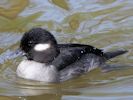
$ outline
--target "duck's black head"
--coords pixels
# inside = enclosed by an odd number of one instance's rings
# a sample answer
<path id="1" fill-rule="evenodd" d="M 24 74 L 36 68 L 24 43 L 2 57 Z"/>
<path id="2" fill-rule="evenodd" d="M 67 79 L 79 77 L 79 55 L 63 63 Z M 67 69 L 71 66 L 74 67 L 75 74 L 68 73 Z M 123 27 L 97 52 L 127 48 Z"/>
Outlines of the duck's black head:
<path id="1" fill-rule="evenodd" d="M 49 63 L 54 60 L 54 59 L 59 53 L 59 51 L 57 47 L 57 42 L 52 34 L 46 30 L 45 30 L 41 28 L 34 28 L 30 30 L 24 34 L 21 40 L 20 45 L 21 50 L 25 53 L 28 60 L 32 60 L 43 63 Z"/>

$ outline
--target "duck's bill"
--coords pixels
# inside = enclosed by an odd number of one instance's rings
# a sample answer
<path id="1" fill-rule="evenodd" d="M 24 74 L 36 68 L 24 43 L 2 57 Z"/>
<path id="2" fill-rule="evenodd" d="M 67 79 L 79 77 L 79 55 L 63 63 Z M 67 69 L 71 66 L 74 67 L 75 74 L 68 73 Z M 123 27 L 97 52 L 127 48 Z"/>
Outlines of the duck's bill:
<path id="1" fill-rule="evenodd" d="M 20 57 L 25 56 L 25 53 L 19 48 L 13 51 L 10 51 L 10 53 L 8 53 L 8 57 L 12 59 L 17 58 L 15 57 Z"/>
<path id="2" fill-rule="evenodd" d="M 22 49 L 17 49 L 13 51 L 11 50 L 7 50 L 4 52 L 0 54 L 0 64 L 2 64 L 6 61 L 11 59 L 15 59 L 15 58 L 24 56 L 26 54 L 22 53 L 24 52 L 20 50 Z"/>
<path id="3" fill-rule="evenodd" d="M 25 56 L 26 54 L 19 48 L 17 49 L 14 51 L 13 51 L 12 55 L 15 55 L 16 57 L 21 56 Z"/>

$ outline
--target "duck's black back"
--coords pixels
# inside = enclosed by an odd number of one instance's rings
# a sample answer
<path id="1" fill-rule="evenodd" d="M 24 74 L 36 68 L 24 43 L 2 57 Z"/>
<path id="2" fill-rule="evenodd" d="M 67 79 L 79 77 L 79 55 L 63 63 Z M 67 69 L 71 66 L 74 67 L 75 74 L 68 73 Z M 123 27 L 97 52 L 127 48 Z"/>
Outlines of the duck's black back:
<path id="1" fill-rule="evenodd" d="M 102 50 L 98 49 L 88 45 L 76 44 L 58 44 L 58 48 L 60 49 L 60 53 L 56 59 L 55 57 L 55 60 L 51 63 L 56 66 L 59 71 L 76 62 L 76 61 L 80 61 L 81 58 L 87 54 L 93 54 L 99 57 L 104 57 L 104 52 L 103 54 Z"/>

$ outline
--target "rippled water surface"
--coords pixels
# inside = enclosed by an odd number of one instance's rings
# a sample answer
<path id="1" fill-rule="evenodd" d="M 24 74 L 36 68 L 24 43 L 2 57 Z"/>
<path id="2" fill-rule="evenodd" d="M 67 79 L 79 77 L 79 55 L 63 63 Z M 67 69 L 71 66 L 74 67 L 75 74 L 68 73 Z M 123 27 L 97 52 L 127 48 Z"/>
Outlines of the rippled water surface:
<path id="1" fill-rule="evenodd" d="M 0 96 L 1 94 L 0 100 L 132 100 L 133 98 L 133 48 L 133 0 L 0 0 Z M 107 63 L 116 64 L 108 68 L 107 72 L 104 72 L 99 69 L 94 70 L 82 76 L 72 80 L 67 81 L 63 83 L 57 84 L 46 84 L 38 82 L 29 81 L 17 78 L 15 74 L 16 67 L 23 58 L 17 56 L 13 54 L 13 51 L 17 49 L 19 45 L 19 41 L 24 32 L 32 28 L 33 27 L 42 27 L 52 32 L 57 39 L 61 43 L 69 43 L 67 42 L 76 43 L 83 43 L 93 45 L 96 47 L 104 49 L 106 51 L 120 48 L 123 49 L 127 49 L 129 52 L 110 61 Z"/>

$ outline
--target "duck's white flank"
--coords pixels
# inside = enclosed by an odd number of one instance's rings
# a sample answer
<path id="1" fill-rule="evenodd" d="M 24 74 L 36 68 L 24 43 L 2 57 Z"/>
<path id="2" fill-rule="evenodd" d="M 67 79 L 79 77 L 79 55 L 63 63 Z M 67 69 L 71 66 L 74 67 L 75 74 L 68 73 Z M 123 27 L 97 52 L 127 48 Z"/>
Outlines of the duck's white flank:
<path id="1" fill-rule="evenodd" d="M 45 44 L 41 43 L 43 44 L 39 43 L 41 44 L 36 44 L 34 48 L 35 51 L 41 51 L 39 52 L 44 51 L 50 48 L 50 44 Z"/>
<path id="2" fill-rule="evenodd" d="M 38 81 L 51 82 L 58 82 L 59 80 L 59 75 L 56 68 L 54 68 L 56 67 L 52 65 L 46 66 L 45 64 L 36 62 L 34 61 L 27 60 L 23 60 L 19 65 L 17 69 L 17 71 L 16 71 L 18 76 L 25 79 L 29 79 Z"/>

